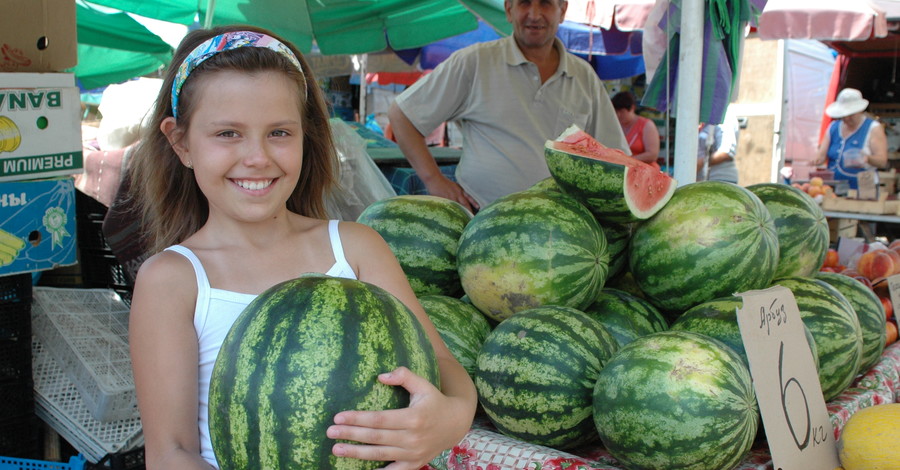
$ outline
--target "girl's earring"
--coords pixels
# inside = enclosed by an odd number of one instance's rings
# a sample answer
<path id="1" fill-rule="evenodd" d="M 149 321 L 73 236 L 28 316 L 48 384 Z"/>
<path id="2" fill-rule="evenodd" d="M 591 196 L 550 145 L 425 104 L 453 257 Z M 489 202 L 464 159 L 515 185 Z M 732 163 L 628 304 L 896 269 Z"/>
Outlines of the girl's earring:
<path id="1" fill-rule="evenodd" d="M 186 163 L 186 165 L 187 168 L 192 170 L 193 168 L 192 164 L 192 163 L 190 162 Z"/>

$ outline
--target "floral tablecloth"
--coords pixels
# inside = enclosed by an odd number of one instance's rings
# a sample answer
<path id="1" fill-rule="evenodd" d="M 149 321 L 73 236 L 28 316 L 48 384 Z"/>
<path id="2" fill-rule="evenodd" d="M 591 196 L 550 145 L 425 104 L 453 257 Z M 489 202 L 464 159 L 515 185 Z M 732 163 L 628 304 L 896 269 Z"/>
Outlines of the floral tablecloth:
<path id="1" fill-rule="evenodd" d="M 616 460 L 599 445 L 577 449 L 570 453 L 528 443 L 499 434 L 485 418 L 478 418 L 470 431 L 460 443 L 437 458 L 426 468 L 433 470 L 621 470 Z M 880 361 L 866 373 L 858 377 L 848 389 L 827 404 L 836 440 L 852 414 L 863 408 L 886 403 L 900 402 L 900 341 L 886 348 Z M 735 470 L 771 470 L 773 466 L 765 441 L 755 444 L 749 455 Z"/>

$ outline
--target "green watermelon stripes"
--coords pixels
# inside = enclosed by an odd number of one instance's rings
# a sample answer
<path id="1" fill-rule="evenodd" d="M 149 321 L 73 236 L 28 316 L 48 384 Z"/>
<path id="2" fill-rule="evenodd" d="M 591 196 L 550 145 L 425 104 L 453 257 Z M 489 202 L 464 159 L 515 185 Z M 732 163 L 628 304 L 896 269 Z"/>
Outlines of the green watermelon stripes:
<path id="1" fill-rule="evenodd" d="M 774 224 L 768 211 L 759 198 L 740 186 L 724 182 L 704 181 L 683 186 L 677 189 L 667 205 L 654 216 L 636 226 L 629 248 L 629 263 L 631 272 L 638 285 L 654 305 L 665 311 L 680 313 L 702 302 L 744 291 L 765 288 L 770 284 L 779 260 L 779 246 Z"/>
<path id="2" fill-rule="evenodd" d="M 803 322 L 814 337 L 819 360 L 819 377 L 825 401 L 829 401 L 838 395 L 852 383 L 861 363 L 863 340 L 859 321 L 849 301 L 835 288 L 823 281 L 807 277 L 789 277 L 776 280 L 773 284 L 790 289 L 795 297 Z"/>
<path id="3" fill-rule="evenodd" d="M 520 312 L 499 324 L 487 338 L 478 356 L 474 378 L 480 402 L 496 427 L 503 433 L 521 440 L 562 449 L 570 448 L 594 439 L 597 435 L 592 420 L 592 391 L 598 373 L 615 351 L 617 344 L 603 326 L 580 311 L 566 307 L 546 306 Z"/>
<path id="4" fill-rule="evenodd" d="M 478 352 L 491 330 L 491 326 L 481 312 L 471 304 L 452 297 L 439 295 L 426 295 L 418 298 L 421 305 L 437 330 L 450 352 L 470 375 L 473 375 Z"/>
<path id="5" fill-rule="evenodd" d="M 463 232 L 459 242 L 458 261 L 461 283 L 470 300 L 482 313 L 496 320 L 503 320 L 518 311 L 550 304 L 578 308 L 586 307 L 601 289 L 607 277 L 609 257 L 605 235 L 590 212 L 574 199 L 561 193 L 541 191 L 524 191 L 505 196 L 484 208 L 472 219 Z"/>
<path id="6" fill-rule="evenodd" d="M 813 276 L 821 266 L 826 256 L 830 241 L 828 224 L 823 211 L 811 196 L 800 190 L 789 185 L 772 183 L 751 185 L 746 188 L 757 195 L 772 215 L 779 241 L 780 260 L 774 278 L 793 276 Z"/>
<path id="7" fill-rule="evenodd" d="M 857 372 L 862 373 L 866 372 L 880 360 L 885 345 L 887 332 L 885 327 L 886 319 L 884 308 L 878 297 L 872 290 L 855 279 L 838 273 L 820 272 L 815 275 L 816 279 L 823 281 L 834 287 L 845 296 L 852 306 L 860 325 L 863 347 L 860 366 Z"/>
<path id="8" fill-rule="evenodd" d="M 717 470 L 733 468 L 747 455 L 755 437 L 758 423 L 758 410 L 749 372 L 737 355 L 722 343 L 703 335 L 680 331 L 666 331 L 643 336 L 621 349 L 600 372 L 594 392 L 594 419 L 602 441 L 611 454 L 628 468 L 660 469 L 687 468 L 698 470 Z"/>
<path id="9" fill-rule="evenodd" d="M 257 297 L 238 318 L 225 340 L 214 368 L 210 388 L 210 430 L 217 459 L 222 469 L 289 468 L 378 468 L 383 463 L 333 457 L 330 452 L 333 442 L 324 435 L 335 414 L 345 410 L 374 410 L 408 406 L 408 393 L 400 387 L 390 387 L 377 382 L 377 375 L 403 365 L 435 384 L 439 383 L 437 364 L 430 342 L 413 314 L 397 299 L 382 289 L 359 281 L 321 276 L 305 276 L 275 286 Z"/>
<path id="10" fill-rule="evenodd" d="M 393 251 L 405 273 L 416 295 L 440 294 L 454 296 L 461 293 L 457 268 L 457 253 L 459 237 L 472 216 L 459 204 L 454 201 L 434 196 L 418 195 L 402 195 L 381 200 L 372 204 L 361 213 L 356 221 L 374 229 L 383 237 Z"/>

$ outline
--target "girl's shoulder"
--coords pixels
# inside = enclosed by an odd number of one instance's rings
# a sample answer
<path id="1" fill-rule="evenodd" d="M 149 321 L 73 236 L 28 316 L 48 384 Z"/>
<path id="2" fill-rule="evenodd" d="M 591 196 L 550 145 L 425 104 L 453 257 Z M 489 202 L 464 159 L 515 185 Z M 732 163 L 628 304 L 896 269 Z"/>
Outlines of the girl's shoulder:
<path id="1" fill-rule="evenodd" d="M 196 278 L 191 262 L 186 256 L 174 251 L 165 250 L 151 256 L 143 262 L 137 273 L 135 284 L 141 285 L 147 284 L 157 286 L 196 286 Z"/>

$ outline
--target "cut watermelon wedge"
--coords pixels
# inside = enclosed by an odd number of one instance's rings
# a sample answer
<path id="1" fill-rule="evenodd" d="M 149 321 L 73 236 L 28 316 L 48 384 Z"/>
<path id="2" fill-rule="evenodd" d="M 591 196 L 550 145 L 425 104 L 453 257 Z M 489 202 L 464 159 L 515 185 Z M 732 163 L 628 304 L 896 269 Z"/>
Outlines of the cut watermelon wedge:
<path id="1" fill-rule="evenodd" d="M 606 147 L 573 124 L 554 141 L 547 141 L 545 145 L 545 157 L 551 174 L 562 190 L 585 204 L 599 220 L 621 223 L 629 223 L 650 218 L 668 202 L 677 187 L 676 181 L 668 175 L 645 163 L 631 157 L 618 149 Z"/>

